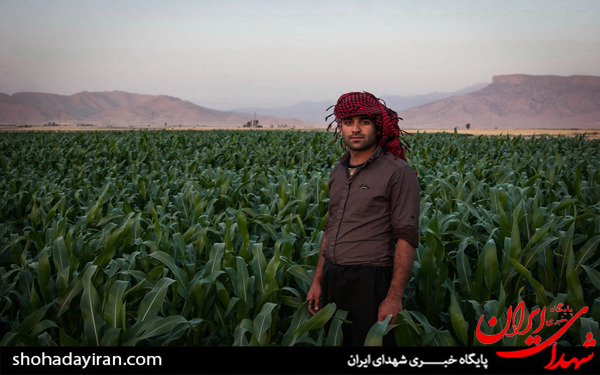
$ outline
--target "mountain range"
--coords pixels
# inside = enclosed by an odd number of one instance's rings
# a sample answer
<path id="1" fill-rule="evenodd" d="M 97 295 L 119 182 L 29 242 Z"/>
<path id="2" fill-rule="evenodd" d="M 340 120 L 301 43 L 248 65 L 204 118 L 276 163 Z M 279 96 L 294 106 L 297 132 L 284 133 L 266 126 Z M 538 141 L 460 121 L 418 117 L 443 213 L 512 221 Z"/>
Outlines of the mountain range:
<path id="1" fill-rule="evenodd" d="M 411 108 L 401 114 L 404 119 L 403 126 L 411 129 L 428 128 L 442 128 L 465 127 L 467 123 L 474 128 L 491 128 L 508 129 L 531 128 L 578 128 L 583 129 L 600 128 L 600 76 L 535 76 L 519 74 L 493 77 L 492 83 L 480 90 Z"/>
<path id="2" fill-rule="evenodd" d="M 417 96 L 381 96 L 387 105 L 397 111 L 404 120 L 400 126 L 407 129 L 464 127 L 468 124 L 474 128 L 600 128 L 600 76 L 541 76 L 514 74 L 493 77 L 491 84 L 478 84 L 453 93 L 434 93 Z M 63 125 L 87 125 L 173 127 L 179 126 L 242 127 L 256 119 L 262 127 L 273 127 L 322 128 L 326 126 L 325 116 L 330 113 L 325 111 L 336 100 L 300 103 L 292 106 L 273 108 L 239 108 L 228 111 L 213 110 L 172 96 L 135 94 L 121 91 L 103 92 L 89 92 L 85 91 L 72 95 L 65 95 L 25 92 L 11 95 L 0 93 L 0 124 L 21 125 L 41 125 L 51 123 Z"/>
<path id="3" fill-rule="evenodd" d="M 0 93 L 0 124 L 27 125 L 41 125 L 52 123 L 63 125 L 143 126 L 157 127 L 166 126 L 170 127 L 179 126 L 240 126 L 254 120 L 253 114 L 214 110 L 197 105 L 174 97 L 162 95 L 153 96 L 120 91 L 104 92 L 89 92 L 85 91 L 70 96 L 44 93 L 26 92 L 9 95 Z M 295 119 L 286 119 L 269 116 L 259 116 L 259 124 L 271 125 L 304 126 L 305 122 Z"/>
<path id="4" fill-rule="evenodd" d="M 303 102 L 292 105 L 272 108 L 260 107 L 245 107 L 233 109 L 233 111 L 240 112 L 254 112 L 272 116 L 297 118 L 303 121 L 312 122 L 323 122 L 325 117 L 332 112 L 325 110 L 335 103 L 337 97 L 330 100 L 313 102 Z M 480 84 L 476 84 L 460 90 L 452 92 L 435 92 L 427 94 L 410 96 L 382 95 L 381 97 L 385 102 L 387 106 L 397 111 L 402 111 L 414 107 L 444 99 L 450 97 L 464 94 L 476 91 L 488 85 L 486 82 Z"/>

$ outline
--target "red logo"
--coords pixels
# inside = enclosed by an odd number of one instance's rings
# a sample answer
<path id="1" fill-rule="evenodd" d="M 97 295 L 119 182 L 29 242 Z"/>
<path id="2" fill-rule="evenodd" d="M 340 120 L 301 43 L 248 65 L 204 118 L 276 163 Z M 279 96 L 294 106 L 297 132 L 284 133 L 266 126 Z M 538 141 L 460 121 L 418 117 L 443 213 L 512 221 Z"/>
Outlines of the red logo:
<path id="1" fill-rule="evenodd" d="M 481 327 L 484 316 L 480 317 L 476 330 L 476 337 L 482 344 L 493 344 L 505 337 L 511 337 L 515 335 L 529 335 L 524 341 L 531 347 L 512 351 L 496 351 L 497 355 L 504 358 L 524 358 L 538 353 L 552 345 L 552 357 L 550 362 L 543 368 L 553 370 L 559 368 L 565 369 L 571 365 L 576 369 L 593 358 L 594 352 L 586 357 L 567 360 L 564 353 L 556 361 L 556 342 L 575 322 L 579 318 L 588 311 L 587 305 L 574 315 L 571 308 L 560 303 L 549 310 L 561 314 L 564 318 L 555 320 L 551 319 L 546 320 L 546 306 L 542 309 L 538 308 L 531 312 L 528 319 L 525 319 L 525 304 L 521 301 L 514 310 L 512 306 L 508 307 L 506 325 L 501 332 L 489 335 L 482 332 Z M 552 326 L 561 327 L 544 342 L 538 334 L 545 326 Z M 585 348 L 594 347 L 597 343 L 590 331 L 586 336 Z M 493 316 L 488 322 L 491 327 L 495 326 L 499 321 Z M 533 326 L 533 318 L 539 314 L 540 322 L 538 326 Z"/>

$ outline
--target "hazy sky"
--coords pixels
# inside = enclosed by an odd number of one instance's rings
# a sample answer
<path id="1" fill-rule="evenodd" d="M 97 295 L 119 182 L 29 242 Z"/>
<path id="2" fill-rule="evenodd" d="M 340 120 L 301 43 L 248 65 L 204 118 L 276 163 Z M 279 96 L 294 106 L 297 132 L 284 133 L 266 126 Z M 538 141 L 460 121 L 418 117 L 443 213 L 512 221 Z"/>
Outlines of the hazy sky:
<path id="1" fill-rule="evenodd" d="M 245 106 L 275 107 L 305 101 L 335 100 L 343 92 L 367 90 L 379 96 L 424 94 L 435 91 L 454 91 L 476 83 L 491 82 L 493 75 L 510 74 L 600 75 L 600 1 L 596 0 L 402 1 L 275 0 L 271 1 L 180 1 L 0 0 L 0 92 L 37 91 L 70 95 L 82 91 L 105 91 L 120 90 L 138 93 L 172 95 L 213 109 L 227 109 Z"/>

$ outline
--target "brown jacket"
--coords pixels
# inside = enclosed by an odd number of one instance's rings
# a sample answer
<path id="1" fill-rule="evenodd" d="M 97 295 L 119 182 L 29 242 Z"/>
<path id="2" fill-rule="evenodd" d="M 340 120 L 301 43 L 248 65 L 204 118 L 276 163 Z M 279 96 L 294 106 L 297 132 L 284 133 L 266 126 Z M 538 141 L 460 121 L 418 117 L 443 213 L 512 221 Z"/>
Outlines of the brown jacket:
<path id="1" fill-rule="evenodd" d="M 402 238 L 416 248 L 419 240 L 420 189 L 415 171 L 403 160 L 385 152 L 379 146 L 365 165 L 356 170 L 352 177 L 348 172 L 349 153 L 345 154 L 331 172 L 329 182 L 329 191 L 330 197 L 328 218 L 324 233 L 326 239 L 324 253 L 325 257 L 332 263 L 343 265 L 361 265 L 392 266 L 393 262 L 396 240 Z"/>

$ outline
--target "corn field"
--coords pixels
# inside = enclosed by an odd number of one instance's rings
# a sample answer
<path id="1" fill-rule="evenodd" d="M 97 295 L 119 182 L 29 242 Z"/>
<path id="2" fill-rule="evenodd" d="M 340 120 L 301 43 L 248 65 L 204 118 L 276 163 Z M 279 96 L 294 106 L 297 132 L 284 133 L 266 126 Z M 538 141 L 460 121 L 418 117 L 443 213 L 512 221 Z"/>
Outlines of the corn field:
<path id="1" fill-rule="evenodd" d="M 164 131 L 4 133 L 0 143 L 0 345 L 55 346 L 129 346 L 338 345 L 346 314 L 331 303 L 311 317 L 305 301 L 317 260 L 328 207 L 328 174 L 344 150 L 330 132 L 216 131 Z M 581 345 L 587 331 L 600 338 L 600 254 L 600 142 L 582 137 L 473 137 L 441 133 L 419 133 L 410 138 L 409 162 L 418 172 L 421 189 L 420 241 L 402 312 L 392 327 L 399 346 L 480 345 L 474 334 L 480 316 L 506 322 L 508 308 L 524 301 L 527 315 L 535 308 L 565 304 L 577 311 L 586 306 L 590 309 L 561 339 L 564 345 Z M 365 344 L 379 345 L 386 326 L 375 324 Z M 525 335 L 505 337 L 496 345 L 524 345 Z M 556 328 L 546 326 L 539 335 L 550 335 Z M 499 332 L 502 325 L 485 328 L 487 333 Z"/>

